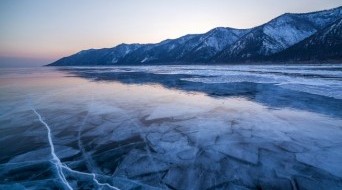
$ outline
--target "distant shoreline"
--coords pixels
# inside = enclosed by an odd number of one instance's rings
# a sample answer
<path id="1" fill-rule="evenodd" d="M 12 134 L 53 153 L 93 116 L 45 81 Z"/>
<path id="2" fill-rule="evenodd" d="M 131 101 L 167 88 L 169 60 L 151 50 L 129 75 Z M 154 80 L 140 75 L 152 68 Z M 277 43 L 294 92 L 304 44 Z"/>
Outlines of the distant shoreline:
<path id="1" fill-rule="evenodd" d="M 190 62 L 183 63 L 185 62 L 179 63 L 177 62 L 169 63 L 139 64 L 128 64 L 108 65 L 102 64 L 96 65 L 92 64 L 86 65 L 59 65 L 59 66 L 47 64 L 48 65 L 43 65 L 42 67 L 90 67 L 107 67 L 128 66 L 197 66 L 195 65 L 204 66 L 220 66 L 241 65 L 261 65 L 259 66 L 268 65 L 281 65 L 285 66 L 304 65 L 323 65 L 342 64 L 342 60 L 331 60 L 327 61 L 297 61 L 277 62 L 254 62 L 234 63 L 188 63 Z"/>

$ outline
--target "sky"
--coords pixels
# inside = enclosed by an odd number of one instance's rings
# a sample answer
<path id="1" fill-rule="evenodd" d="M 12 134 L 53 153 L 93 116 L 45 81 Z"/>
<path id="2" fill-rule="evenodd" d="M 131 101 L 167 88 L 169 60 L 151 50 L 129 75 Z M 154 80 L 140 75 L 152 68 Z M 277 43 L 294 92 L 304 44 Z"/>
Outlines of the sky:
<path id="1" fill-rule="evenodd" d="M 342 5 L 342 0 L 220 0 L 0 0 L 0 64 L 12 65 L 21 64 L 43 65 L 85 49 L 96 48 L 113 47 L 121 43 L 156 43 L 169 38 L 176 38 L 186 34 L 203 33 L 213 28 L 220 26 L 238 28 L 250 28 L 264 23 L 284 13 L 297 13 L 314 11 L 338 7 Z"/>

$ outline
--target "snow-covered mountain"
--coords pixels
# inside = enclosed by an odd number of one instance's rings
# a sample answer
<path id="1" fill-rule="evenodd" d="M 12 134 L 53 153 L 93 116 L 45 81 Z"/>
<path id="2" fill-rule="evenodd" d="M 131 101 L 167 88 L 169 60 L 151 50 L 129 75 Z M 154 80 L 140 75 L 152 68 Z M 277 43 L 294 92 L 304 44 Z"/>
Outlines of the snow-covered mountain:
<path id="1" fill-rule="evenodd" d="M 53 65 L 88 65 L 133 64 L 160 63 L 185 62 L 207 62 L 215 55 L 238 40 L 243 35 L 250 31 L 249 29 L 237 29 L 218 27 L 204 34 L 191 34 L 175 39 L 168 39 L 156 44 L 122 44 L 117 47 L 94 50 L 95 49 L 85 50 L 71 56 L 63 58 L 52 64 Z"/>
<path id="2" fill-rule="evenodd" d="M 230 61 L 257 60 L 284 50 L 303 40 L 328 26 L 337 20 L 342 18 L 342 7 L 329 10 L 303 14 L 291 14 L 287 13 L 280 16 L 263 25 L 256 27 L 232 45 L 220 53 L 215 59 L 217 61 Z"/>
<path id="3" fill-rule="evenodd" d="M 236 41 L 242 36 L 249 31 L 248 29 L 244 30 L 229 28 L 216 28 L 204 34 L 188 35 L 177 39 L 171 40 L 167 40 L 157 44 L 151 45 L 141 48 L 135 52 L 125 57 L 121 62 L 127 64 L 132 63 L 160 63 L 167 62 L 165 63 L 178 62 L 205 62 L 207 61 L 219 52 Z"/>
<path id="4" fill-rule="evenodd" d="M 289 60 L 296 61 L 319 60 L 329 60 L 340 59 L 342 56 L 342 19 L 339 20 L 322 30 L 318 32 L 306 39 L 280 53 L 276 54 L 271 57 L 271 60 L 280 60 L 284 61 Z"/>
<path id="5" fill-rule="evenodd" d="M 251 29 L 239 29 L 219 27 L 211 30 L 203 34 L 191 34 L 175 39 L 170 39 L 154 44 L 122 44 L 112 48 L 85 50 L 73 55 L 61 59 L 49 65 L 57 66 L 68 65 L 111 65 L 134 64 L 144 65 L 149 64 L 196 63 L 205 63 L 218 62 L 223 63 L 267 60 L 294 46 L 298 48 L 308 47 L 310 50 L 311 46 L 295 45 L 305 41 L 312 36 L 316 35 L 315 39 L 322 35 L 334 23 L 336 24 L 342 17 L 342 7 L 323 11 L 309 13 L 297 14 L 286 13 L 260 26 L 255 27 Z M 336 41 L 336 47 L 340 47 L 341 41 Z M 322 40 L 321 43 L 330 43 L 329 40 Z M 292 58 L 289 50 L 287 59 Z M 333 58 L 342 60 L 341 55 Z M 340 55 L 342 50 L 335 49 Z M 338 32 L 342 29 L 335 27 Z M 315 52 L 321 50 L 316 48 Z"/>
<path id="6" fill-rule="evenodd" d="M 193 44 L 196 45 L 192 47 L 189 52 L 181 57 L 181 61 L 190 62 L 206 62 L 210 59 L 215 55 L 220 52 L 224 49 L 228 47 L 235 42 L 244 35 L 250 31 L 249 29 L 241 30 L 242 29 L 224 28 L 216 28 L 212 30 L 201 36 L 193 42 L 189 42 L 189 44 Z"/>

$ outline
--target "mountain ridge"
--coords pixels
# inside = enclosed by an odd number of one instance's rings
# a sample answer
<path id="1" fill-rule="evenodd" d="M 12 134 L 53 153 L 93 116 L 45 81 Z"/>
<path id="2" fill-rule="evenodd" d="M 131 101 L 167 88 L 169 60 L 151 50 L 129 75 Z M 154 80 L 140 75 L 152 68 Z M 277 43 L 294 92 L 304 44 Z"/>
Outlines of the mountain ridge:
<path id="1" fill-rule="evenodd" d="M 167 39 L 158 43 L 140 44 L 136 43 L 132 44 L 120 44 L 114 47 L 110 48 L 95 49 L 83 50 L 73 55 L 62 58 L 48 65 L 50 66 L 115 65 L 128 65 L 132 64 L 136 65 L 157 64 L 183 63 L 185 64 L 206 63 L 210 64 L 215 63 L 238 63 L 267 61 L 287 61 L 292 60 L 289 50 L 286 57 L 281 53 L 310 37 L 321 32 L 332 24 L 342 18 L 342 6 L 333 9 L 304 13 L 285 13 L 259 26 L 247 29 L 237 29 L 229 27 L 217 27 L 203 34 L 190 34 L 174 39 Z M 341 53 L 342 50 L 334 50 L 338 56 L 333 57 L 333 59 L 342 60 Z M 325 60 L 324 55 L 319 60 Z M 336 47 L 340 47 L 338 40 Z M 315 51 L 320 51 L 317 47 Z M 303 60 L 299 58 L 295 60 Z"/>

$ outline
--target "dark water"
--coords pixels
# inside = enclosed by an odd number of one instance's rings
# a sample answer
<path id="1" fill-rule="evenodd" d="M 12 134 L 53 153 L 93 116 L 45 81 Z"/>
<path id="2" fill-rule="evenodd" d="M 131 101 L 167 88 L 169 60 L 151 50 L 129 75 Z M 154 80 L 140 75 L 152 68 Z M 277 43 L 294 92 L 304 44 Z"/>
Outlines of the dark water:
<path id="1" fill-rule="evenodd" d="M 0 189 L 342 189 L 342 65 L 316 66 L 280 66 L 166 66 L 144 67 L 78 67 L 15 69 L 1 69 L 0 76 Z"/>

